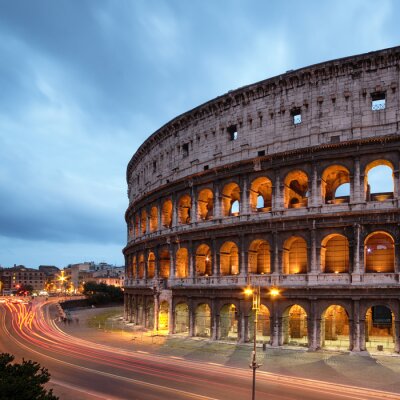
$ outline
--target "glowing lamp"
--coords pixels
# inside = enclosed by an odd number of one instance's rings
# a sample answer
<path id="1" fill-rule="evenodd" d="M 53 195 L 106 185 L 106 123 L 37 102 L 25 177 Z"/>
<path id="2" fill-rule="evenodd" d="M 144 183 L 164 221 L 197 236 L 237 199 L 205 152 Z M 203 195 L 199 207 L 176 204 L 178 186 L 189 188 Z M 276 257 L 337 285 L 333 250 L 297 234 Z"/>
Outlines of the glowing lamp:
<path id="1" fill-rule="evenodd" d="M 270 293 L 271 297 L 277 297 L 280 293 L 279 289 L 275 288 L 271 288 Z"/>
<path id="2" fill-rule="evenodd" d="M 247 296 L 249 296 L 253 294 L 253 289 L 249 287 L 248 287 L 244 289 L 244 294 Z"/>

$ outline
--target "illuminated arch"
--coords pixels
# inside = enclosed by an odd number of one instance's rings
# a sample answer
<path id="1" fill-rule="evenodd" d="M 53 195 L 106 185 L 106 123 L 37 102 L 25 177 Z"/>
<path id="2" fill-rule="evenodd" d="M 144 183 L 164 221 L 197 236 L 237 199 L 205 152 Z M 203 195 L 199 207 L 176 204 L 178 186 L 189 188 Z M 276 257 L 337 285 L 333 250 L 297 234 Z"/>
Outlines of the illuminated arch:
<path id="1" fill-rule="evenodd" d="M 335 204 L 348 203 L 350 199 L 350 194 L 345 196 L 337 194 L 339 188 L 345 185 L 349 186 L 350 180 L 350 174 L 348 169 L 343 166 L 339 165 L 332 165 L 325 169 L 322 175 L 321 184 L 322 197 L 325 204 Z"/>
<path id="2" fill-rule="evenodd" d="M 191 209 L 191 198 L 189 195 L 185 194 L 186 195 L 181 196 L 178 203 L 178 213 L 179 223 L 182 224 L 189 224 L 191 221 L 190 217 Z"/>
<path id="3" fill-rule="evenodd" d="M 220 330 L 219 331 L 219 338 L 225 340 L 238 340 L 238 313 L 235 304 L 226 304 L 221 308 L 219 317 L 220 321 L 219 326 Z"/>
<path id="4" fill-rule="evenodd" d="M 172 226 L 172 211 L 173 207 L 172 202 L 169 198 L 168 200 L 165 200 L 162 207 L 162 225 L 167 228 L 171 228 Z"/>
<path id="5" fill-rule="evenodd" d="M 197 247 L 196 251 L 195 268 L 196 276 L 211 276 L 212 274 L 212 261 L 211 250 L 209 246 L 205 244 L 202 244 Z"/>
<path id="6" fill-rule="evenodd" d="M 249 274 L 268 274 L 271 272 L 270 261 L 270 247 L 268 242 L 264 240 L 255 240 L 250 244 L 249 251 Z"/>
<path id="7" fill-rule="evenodd" d="M 142 253 L 140 253 L 138 259 L 138 277 L 139 279 L 143 279 L 144 278 L 145 264 L 144 254 Z"/>
<path id="8" fill-rule="evenodd" d="M 393 352 L 395 348 L 395 318 L 392 310 L 386 305 L 377 304 L 369 308 L 366 313 L 365 324 L 365 345 L 367 350 L 376 350 L 378 346 L 382 346 L 383 351 Z"/>
<path id="9" fill-rule="evenodd" d="M 234 182 L 232 182 L 225 185 L 222 192 L 222 212 L 223 216 L 239 215 L 240 211 L 240 189 L 239 185 Z"/>
<path id="10" fill-rule="evenodd" d="M 348 350 L 350 347 L 350 331 L 349 318 L 346 309 L 339 305 L 331 305 L 323 312 L 321 320 L 321 346 L 324 347 L 334 348 L 340 350 Z"/>
<path id="11" fill-rule="evenodd" d="M 147 278 L 150 279 L 154 278 L 155 274 L 155 256 L 153 252 L 149 252 L 148 256 L 147 267 Z"/>
<path id="12" fill-rule="evenodd" d="M 146 234 L 147 230 L 147 214 L 146 210 L 142 210 L 141 215 L 141 232 L 143 235 Z"/>
<path id="13" fill-rule="evenodd" d="M 260 211 L 270 211 L 272 204 L 272 184 L 270 180 L 266 177 L 259 177 L 254 180 L 251 184 L 250 191 L 250 196 L 249 200 L 250 204 L 250 207 L 253 212 Z"/>
<path id="14" fill-rule="evenodd" d="M 198 197 L 198 215 L 199 219 L 205 220 L 209 220 L 213 217 L 214 199 L 213 192 L 209 189 L 204 189 L 199 192 Z"/>
<path id="15" fill-rule="evenodd" d="M 345 236 L 338 234 L 332 234 L 327 236 L 322 240 L 321 245 L 321 262 L 322 272 L 329 273 L 345 273 L 349 272 L 349 244 L 347 239 Z"/>
<path id="16" fill-rule="evenodd" d="M 170 257 L 169 250 L 167 249 L 161 249 L 159 253 L 159 259 L 160 277 L 163 278 L 169 278 L 170 272 Z"/>
<path id="17" fill-rule="evenodd" d="M 207 304 L 199 304 L 195 310 L 195 333 L 194 331 L 195 336 L 204 337 L 211 337 L 211 307 Z"/>
<path id="18" fill-rule="evenodd" d="M 285 178 L 284 183 L 284 204 L 285 208 L 294 208 L 307 207 L 308 203 L 308 177 L 306 173 L 300 170 L 296 170 L 288 173 Z"/>
<path id="19" fill-rule="evenodd" d="M 185 248 L 181 248 L 177 250 L 176 255 L 176 277 L 179 278 L 184 278 L 188 277 L 189 273 L 189 257 L 188 250 Z"/>
<path id="20" fill-rule="evenodd" d="M 180 303 L 175 306 L 174 331 L 174 333 L 180 334 L 184 333 L 188 334 L 189 332 L 189 308 L 187 303 Z"/>
<path id="21" fill-rule="evenodd" d="M 157 231 L 158 227 L 158 209 L 156 206 L 152 206 L 150 212 L 150 232 L 154 232 Z"/>
<path id="22" fill-rule="evenodd" d="M 365 169 L 364 182 L 365 197 L 367 201 L 382 201 L 393 198 L 394 184 L 394 169 L 393 165 L 389 160 L 379 159 L 368 164 Z"/>
<path id="23" fill-rule="evenodd" d="M 285 241 L 283 249 L 283 268 L 284 274 L 307 274 L 307 243 L 303 238 L 299 237 L 291 237 Z"/>
<path id="24" fill-rule="evenodd" d="M 307 318 L 307 314 L 303 307 L 296 304 L 292 306 L 287 308 L 283 314 L 282 323 L 283 340 L 283 344 L 286 344 L 302 346 L 308 346 Z"/>
<path id="25" fill-rule="evenodd" d="M 239 272 L 239 255 L 238 248 L 234 242 L 230 242 L 228 241 L 223 244 L 220 249 L 220 275 L 237 275 Z"/>
<path id="26" fill-rule="evenodd" d="M 390 273 L 394 272 L 394 241 L 391 235 L 382 231 L 372 232 L 365 240 L 364 246 L 365 272 L 379 272 Z"/>

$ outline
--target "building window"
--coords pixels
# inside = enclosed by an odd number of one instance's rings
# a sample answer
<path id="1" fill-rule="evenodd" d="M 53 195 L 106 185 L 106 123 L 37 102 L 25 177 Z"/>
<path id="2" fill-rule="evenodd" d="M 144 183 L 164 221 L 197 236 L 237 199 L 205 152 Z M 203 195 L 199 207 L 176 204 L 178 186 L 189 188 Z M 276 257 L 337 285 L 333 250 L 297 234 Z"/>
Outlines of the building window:
<path id="1" fill-rule="evenodd" d="M 291 115 L 293 119 L 293 124 L 296 125 L 301 124 L 302 120 L 301 113 L 300 109 L 294 109 L 293 111 L 292 109 Z"/>
<path id="2" fill-rule="evenodd" d="M 371 95 L 372 100 L 371 103 L 371 107 L 372 111 L 377 111 L 382 110 L 386 108 L 386 94 L 381 92 L 382 93 L 375 93 Z"/>
<path id="3" fill-rule="evenodd" d="M 262 151 L 258 151 L 258 156 L 260 156 L 258 157 L 265 156 L 265 150 L 260 150 Z"/>
<path id="4" fill-rule="evenodd" d="M 190 144 L 186 143 L 182 145 L 182 151 L 183 157 L 187 157 L 189 154 L 189 145 Z"/>
<path id="5" fill-rule="evenodd" d="M 238 139 L 238 134 L 237 127 L 236 125 L 232 125 L 227 128 L 227 131 L 229 135 L 229 139 L 230 141 L 234 141 Z"/>
<path id="6" fill-rule="evenodd" d="M 157 168 L 157 162 L 155 161 L 153 161 L 153 173 L 156 172 Z"/>

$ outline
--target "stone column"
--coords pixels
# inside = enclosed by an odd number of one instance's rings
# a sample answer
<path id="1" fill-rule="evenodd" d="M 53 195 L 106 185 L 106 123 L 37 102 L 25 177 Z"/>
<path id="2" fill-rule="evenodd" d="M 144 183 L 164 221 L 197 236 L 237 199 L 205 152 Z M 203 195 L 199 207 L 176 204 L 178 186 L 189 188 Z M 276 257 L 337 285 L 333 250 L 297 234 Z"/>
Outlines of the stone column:
<path id="1" fill-rule="evenodd" d="M 307 204 L 311 207 L 316 207 L 320 205 L 321 203 L 321 194 L 318 190 L 318 182 L 317 167 L 314 163 L 312 166 L 311 183 L 311 196 L 310 203 L 312 204 Z"/>
<path id="2" fill-rule="evenodd" d="M 176 246 L 172 243 L 170 243 L 169 246 L 170 267 L 170 272 L 169 279 L 175 279 L 176 275 Z M 179 249 L 179 244 L 178 247 Z"/>
<path id="3" fill-rule="evenodd" d="M 169 305 L 168 314 L 168 332 L 169 334 L 173 334 L 174 332 L 174 321 L 175 317 L 173 307 L 173 301 L 171 298 L 171 301 Z"/>
<path id="4" fill-rule="evenodd" d="M 195 336 L 195 310 L 193 302 L 194 301 L 190 298 L 188 303 L 189 309 L 189 336 L 191 337 Z"/>
<path id="5" fill-rule="evenodd" d="M 241 197 L 241 202 L 240 215 L 244 215 L 249 214 L 249 200 L 248 185 L 248 181 L 247 176 L 244 176 L 242 180 Z"/>
<path id="6" fill-rule="evenodd" d="M 271 346 L 276 347 L 280 346 L 281 344 L 280 332 L 281 330 L 280 328 L 282 324 L 281 320 L 282 319 L 278 317 L 278 303 L 277 299 L 273 299 L 271 302 L 271 314 L 270 319 L 271 319 L 270 323 L 271 327 Z"/>
<path id="7" fill-rule="evenodd" d="M 218 340 L 220 335 L 219 331 L 220 319 L 219 310 L 216 310 L 215 307 L 213 307 L 212 312 L 212 325 L 211 340 Z"/>
<path id="8" fill-rule="evenodd" d="M 154 296 L 154 330 L 157 331 L 159 330 L 159 293 L 155 293 Z"/>
<path id="9" fill-rule="evenodd" d="M 317 275 L 320 271 L 318 267 L 317 260 L 317 248 L 316 237 L 315 220 L 313 220 L 313 227 L 310 232 L 311 244 L 311 249 L 310 253 L 311 259 L 310 258 L 311 266 L 311 272 Z"/>
<path id="10" fill-rule="evenodd" d="M 142 223 L 141 212 L 138 212 L 138 237 L 142 236 Z"/>
<path id="11" fill-rule="evenodd" d="M 214 218 L 221 218 L 222 214 L 221 209 L 221 199 L 220 194 L 219 185 L 215 185 L 214 196 L 213 212 Z"/>
<path id="12" fill-rule="evenodd" d="M 212 239 L 212 260 L 213 264 L 212 269 L 212 275 L 215 276 L 219 276 L 220 274 L 220 256 L 219 252 L 217 248 L 217 244 L 215 239 Z"/>
<path id="13" fill-rule="evenodd" d="M 352 328 L 350 350 L 354 352 L 359 352 L 363 349 L 365 341 L 365 335 L 362 335 L 361 329 L 362 321 L 360 321 L 360 299 L 353 299 L 353 317 L 351 322 L 349 319 L 349 323 Z M 363 342 L 361 342 L 362 336 L 364 336 Z"/>
<path id="14" fill-rule="evenodd" d="M 393 191 L 393 195 L 394 199 L 398 199 L 399 197 L 399 182 L 400 176 L 399 171 L 398 169 L 393 171 L 393 181 L 394 179 L 393 186 L 394 184 Z"/>
<path id="15" fill-rule="evenodd" d="M 161 230 L 162 228 L 162 204 L 160 200 L 157 203 L 157 208 L 158 212 L 157 217 L 157 230 Z"/>
<path id="16" fill-rule="evenodd" d="M 399 354 L 400 350 L 400 321 L 398 318 L 398 316 L 395 316 L 394 326 L 395 328 L 394 337 L 395 335 L 395 347 L 394 351 Z"/>
<path id="17" fill-rule="evenodd" d="M 159 279 L 160 275 L 160 269 L 159 254 L 159 250 L 160 250 L 158 246 L 157 245 L 154 249 L 155 260 L 154 263 L 154 277 L 155 279 Z"/>
<path id="18" fill-rule="evenodd" d="M 310 305 L 310 315 L 308 318 L 309 323 L 308 332 L 308 342 L 309 350 L 313 351 L 318 350 L 321 346 L 321 320 L 319 317 L 318 312 L 317 301 L 313 298 Z"/>
<path id="19" fill-rule="evenodd" d="M 240 259 L 239 272 L 240 276 L 245 277 L 249 276 L 248 275 L 248 252 L 246 248 L 245 247 L 245 239 L 243 235 L 241 235 L 240 238 Z"/>
<path id="20" fill-rule="evenodd" d="M 394 245 L 395 256 L 394 271 L 395 273 L 399 273 L 400 271 L 400 243 L 398 238 L 397 238 Z"/>
<path id="21" fill-rule="evenodd" d="M 360 237 L 361 233 L 360 224 L 357 223 L 353 225 L 354 231 L 354 242 L 353 240 L 354 246 L 353 252 L 354 258 L 353 265 L 352 278 L 352 282 L 360 282 L 360 272 L 361 274 L 360 267 Z"/>
<path id="22" fill-rule="evenodd" d="M 189 278 L 194 279 L 195 275 L 195 259 L 196 255 L 194 247 L 192 241 L 190 241 L 189 244 L 189 249 L 188 253 L 189 261 L 188 259 L 189 265 Z"/>
<path id="23" fill-rule="evenodd" d="M 171 195 L 172 207 L 172 227 L 176 227 L 178 223 L 177 218 L 177 209 L 178 205 L 177 202 L 177 198 L 175 194 L 172 197 Z"/>
<path id="24" fill-rule="evenodd" d="M 143 279 L 148 279 L 148 250 L 146 250 L 143 252 L 144 258 L 144 264 Z M 155 254 L 155 258 L 157 259 L 157 254 Z"/>
<path id="25" fill-rule="evenodd" d="M 360 173 L 360 161 L 358 157 L 354 159 L 354 171 L 353 178 L 351 184 L 351 203 L 358 203 L 364 200 L 362 197 L 363 190 L 361 190 Z"/>
<path id="26" fill-rule="evenodd" d="M 279 172 L 276 172 L 275 183 L 274 207 L 272 211 L 278 211 L 284 208 L 284 203 L 282 193 L 282 189 L 280 177 Z"/>
<path id="27" fill-rule="evenodd" d="M 150 210 L 152 209 L 146 209 L 146 232 L 147 234 L 150 233 Z"/>
<path id="28" fill-rule="evenodd" d="M 271 260 L 271 273 L 274 274 L 278 274 L 280 273 L 279 262 L 279 249 L 278 236 L 278 232 L 274 230 L 272 237 L 272 247 L 271 251 L 272 255 Z"/>

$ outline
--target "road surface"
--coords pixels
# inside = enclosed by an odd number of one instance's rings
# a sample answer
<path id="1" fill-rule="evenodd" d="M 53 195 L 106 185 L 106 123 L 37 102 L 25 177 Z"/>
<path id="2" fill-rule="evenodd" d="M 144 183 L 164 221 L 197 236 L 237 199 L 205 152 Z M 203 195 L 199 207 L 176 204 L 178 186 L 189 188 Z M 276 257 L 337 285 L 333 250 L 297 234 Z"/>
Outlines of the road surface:
<path id="1" fill-rule="evenodd" d="M 94 343 L 68 335 L 60 329 L 54 321 L 54 300 L 40 302 L 35 300 L 32 304 L 8 300 L 0 304 L 0 351 L 12 353 L 18 358 L 32 359 L 49 369 L 56 393 L 62 399 L 136 399 L 141 400 L 172 399 L 176 400 L 193 399 L 243 400 L 251 398 L 251 370 L 228 367 L 212 363 L 203 363 L 185 360 L 178 357 L 159 356 L 140 351 L 128 351 Z M 285 376 L 257 371 L 256 399 L 283 400 L 311 400 L 352 399 L 357 400 L 400 399 L 398 394 Z"/>

